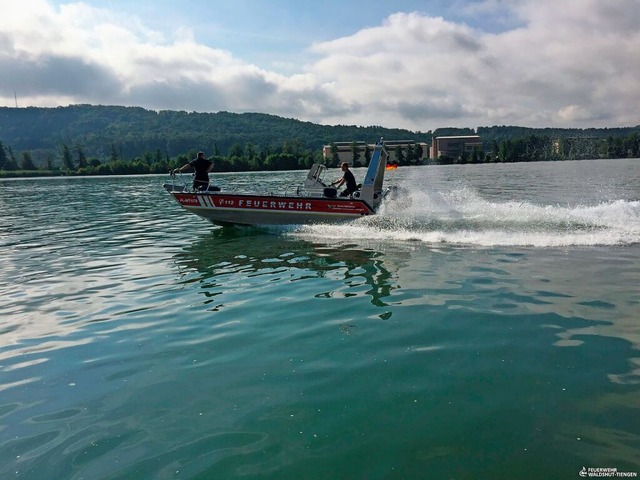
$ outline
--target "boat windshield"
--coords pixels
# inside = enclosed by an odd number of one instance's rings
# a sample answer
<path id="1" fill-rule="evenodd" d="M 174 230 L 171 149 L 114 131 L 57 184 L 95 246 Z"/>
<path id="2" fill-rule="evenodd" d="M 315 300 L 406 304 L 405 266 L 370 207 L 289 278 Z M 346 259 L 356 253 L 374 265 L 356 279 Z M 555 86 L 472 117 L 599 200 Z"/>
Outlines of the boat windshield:
<path id="1" fill-rule="evenodd" d="M 326 186 L 325 185 L 322 180 L 322 176 L 327 169 L 325 165 L 319 164 L 313 164 L 310 169 L 304 184 L 306 188 L 322 187 Z"/>

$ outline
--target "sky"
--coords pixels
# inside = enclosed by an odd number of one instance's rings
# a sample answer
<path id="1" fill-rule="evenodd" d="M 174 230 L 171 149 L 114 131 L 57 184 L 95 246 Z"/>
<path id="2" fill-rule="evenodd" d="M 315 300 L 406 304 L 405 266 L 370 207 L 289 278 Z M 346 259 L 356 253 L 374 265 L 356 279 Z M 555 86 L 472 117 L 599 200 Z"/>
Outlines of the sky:
<path id="1" fill-rule="evenodd" d="M 49 107 L 76 104 L 139 106 L 153 110 L 260 112 L 327 125 L 379 126 L 425 132 L 438 128 L 504 125 L 572 128 L 640 126 L 640 0 L 135 0 L 0 0 L 0 107 Z"/>

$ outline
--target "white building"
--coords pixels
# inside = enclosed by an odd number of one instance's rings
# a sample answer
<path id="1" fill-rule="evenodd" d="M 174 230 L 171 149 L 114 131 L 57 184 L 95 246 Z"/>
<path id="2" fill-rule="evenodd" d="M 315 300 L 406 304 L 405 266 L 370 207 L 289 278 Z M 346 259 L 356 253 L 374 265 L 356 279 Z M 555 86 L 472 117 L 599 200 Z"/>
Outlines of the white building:
<path id="1" fill-rule="evenodd" d="M 455 158 L 462 155 L 463 151 L 472 152 L 475 147 L 482 148 L 482 142 L 479 135 L 470 135 L 466 136 L 450 136 L 434 137 L 431 148 L 430 156 L 433 160 L 443 156 L 453 157 Z"/>

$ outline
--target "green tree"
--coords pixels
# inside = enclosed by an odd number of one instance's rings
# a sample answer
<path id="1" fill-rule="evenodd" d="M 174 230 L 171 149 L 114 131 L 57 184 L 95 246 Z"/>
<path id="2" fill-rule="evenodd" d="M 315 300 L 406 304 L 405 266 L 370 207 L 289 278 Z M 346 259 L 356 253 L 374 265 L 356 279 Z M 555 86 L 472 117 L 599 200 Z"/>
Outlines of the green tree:
<path id="1" fill-rule="evenodd" d="M 640 158 L 640 136 L 636 132 L 629 137 L 629 142 L 630 158 Z"/>
<path id="2" fill-rule="evenodd" d="M 499 156 L 501 162 L 515 162 L 515 148 L 514 143 L 510 139 L 500 143 Z"/>
<path id="3" fill-rule="evenodd" d="M 305 169 L 309 169 L 312 165 L 318 161 L 315 157 L 312 151 L 307 151 L 302 154 L 298 161 L 298 168 Z"/>
<path id="4" fill-rule="evenodd" d="M 69 170 L 74 170 L 75 168 L 72 156 L 68 146 L 64 143 L 62 146 L 62 160 L 64 168 L 65 168 Z"/>
<path id="5" fill-rule="evenodd" d="M 338 148 L 333 141 L 330 145 L 331 155 L 331 160 L 328 166 L 330 167 L 334 167 L 338 165 L 340 161 L 338 150 Z"/>
<path id="6" fill-rule="evenodd" d="M 0 140 L 0 170 L 4 169 L 6 162 L 7 164 L 8 159 L 6 151 L 3 143 Z"/>
<path id="7" fill-rule="evenodd" d="M 455 163 L 460 164 L 467 164 L 469 160 L 469 154 L 466 148 L 462 148 L 460 155 L 456 158 Z"/>
<path id="8" fill-rule="evenodd" d="M 118 160 L 119 159 L 117 150 L 115 145 L 112 141 L 111 146 L 110 161 L 113 162 L 117 162 Z"/>
<path id="9" fill-rule="evenodd" d="M 18 166 L 13 150 L 11 146 L 7 146 L 6 148 L 7 154 L 8 152 L 8 157 L 4 165 L 4 170 L 17 170 Z"/>
<path id="10" fill-rule="evenodd" d="M 366 164 L 367 166 L 370 163 L 372 154 L 371 150 L 368 144 L 365 147 L 364 156 Z"/>
<path id="11" fill-rule="evenodd" d="M 236 143 L 231 146 L 228 157 L 235 157 L 240 158 L 244 156 L 244 152 L 243 147 L 238 143 Z"/>
<path id="12" fill-rule="evenodd" d="M 499 146 L 497 141 L 496 140 L 492 140 L 491 145 L 491 152 L 492 162 L 496 162 L 499 161 Z"/>
<path id="13" fill-rule="evenodd" d="M 353 141 L 351 145 L 352 155 L 352 162 L 353 166 L 357 166 L 358 165 L 358 161 L 360 158 L 360 148 L 357 142 Z"/>
<path id="14" fill-rule="evenodd" d="M 261 147 L 259 156 L 260 158 L 259 163 L 264 164 L 265 162 L 267 157 L 272 153 L 273 153 L 270 147 L 271 146 L 266 145 Z"/>
<path id="15" fill-rule="evenodd" d="M 257 153 L 253 144 L 249 142 L 247 144 L 245 149 L 246 155 L 248 162 L 253 163 L 257 155 Z"/>
<path id="16" fill-rule="evenodd" d="M 423 148 L 420 143 L 417 143 L 414 148 L 414 152 L 417 163 L 421 163 L 423 158 L 424 152 Z"/>
<path id="17" fill-rule="evenodd" d="M 161 151 L 158 147 L 158 149 L 156 149 L 154 161 L 153 163 L 162 163 L 164 159 Z"/>
<path id="18" fill-rule="evenodd" d="M 54 158 L 53 154 L 49 153 L 46 158 L 45 163 L 47 171 L 48 170 L 53 170 L 54 168 Z"/>
<path id="19" fill-rule="evenodd" d="M 394 151 L 395 155 L 395 160 L 398 165 L 405 165 L 405 158 L 402 147 L 401 145 L 397 145 Z"/>
<path id="20" fill-rule="evenodd" d="M 416 149 L 415 147 L 418 145 L 408 144 L 406 150 L 406 161 L 407 165 L 415 164 L 417 162 Z"/>
<path id="21" fill-rule="evenodd" d="M 31 154 L 29 151 L 25 151 L 23 152 L 22 153 L 22 158 L 20 164 L 20 168 L 23 170 L 36 170 L 36 166 L 33 162 Z"/>
<path id="22" fill-rule="evenodd" d="M 151 165 L 154 161 L 154 154 L 151 152 L 147 152 L 149 151 L 145 152 L 142 158 L 138 157 L 135 159 L 137 160 L 145 162 L 147 165 Z"/>
<path id="23" fill-rule="evenodd" d="M 298 163 L 296 158 L 294 155 L 285 153 L 281 153 L 277 154 L 273 154 L 268 156 L 266 160 L 265 165 L 268 170 L 294 170 L 298 168 Z"/>
<path id="24" fill-rule="evenodd" d="M 78 158 L 78 168 L 85 168 L 88 166 L 88 162 L 86 157 L 80 144 L 76 145 L 76 146 Z"/>

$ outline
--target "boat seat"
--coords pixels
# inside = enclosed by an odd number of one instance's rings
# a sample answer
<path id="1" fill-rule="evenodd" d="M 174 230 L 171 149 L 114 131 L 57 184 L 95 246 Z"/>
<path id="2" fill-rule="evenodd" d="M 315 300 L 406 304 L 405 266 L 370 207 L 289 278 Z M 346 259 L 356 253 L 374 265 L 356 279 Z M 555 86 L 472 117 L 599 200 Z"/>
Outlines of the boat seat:
<path id="1" fill-rule="evenodd" d="M 362 185 L 363 184 L 357 184 L 356 186 L 356 190 L 355 190 L 349 194 L 346 193 L 346 191 L 343 191 L 341 195 L 342 196 L 349 196 L 355 198 L 359 198 L 360 196 L 360 192 Z"/>
<path id="2" fill-rule="evenodd" d="M 327 187 L 323 189 L 323 195 L 328 198 L 336 198 L 337 196 L 337 188 L 333 187 Z"/>

